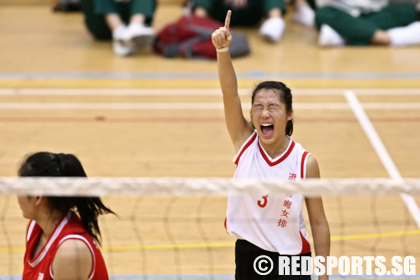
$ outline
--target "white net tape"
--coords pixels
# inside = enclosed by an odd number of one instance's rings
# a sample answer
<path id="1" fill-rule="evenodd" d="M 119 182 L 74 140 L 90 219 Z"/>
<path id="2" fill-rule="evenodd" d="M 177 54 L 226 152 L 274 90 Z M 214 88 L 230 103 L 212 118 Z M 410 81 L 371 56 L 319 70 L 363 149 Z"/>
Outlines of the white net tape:
<path id="1" fill-rule="evenodd" d="M 303 181 L 290 181 L 246 179 L 210 178 L 93 178 L 47 178 L 0 178 L 0 194 L 30 195 L 85 196 L 128 195 L 225 195 L 233 193 L 275 193 L 302 194 L 306 196 L 374 195 L 392 195 L 404 193 L 415 195 L 420 195 L 420 179 L 413 179 L 395 180 L 382 178 L 372 179 L 310 179 Z"/>

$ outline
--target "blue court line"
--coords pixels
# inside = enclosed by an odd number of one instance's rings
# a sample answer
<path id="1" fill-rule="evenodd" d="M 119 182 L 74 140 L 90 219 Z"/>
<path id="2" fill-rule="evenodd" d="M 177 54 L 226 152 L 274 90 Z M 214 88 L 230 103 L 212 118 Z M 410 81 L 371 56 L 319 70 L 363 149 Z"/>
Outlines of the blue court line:
<path id="1" fill-rule="evenodd" d="M 234 279 L 234 275 L 111 275 L 109 279 Z M 384 279 L 388 278 L 411 279 L 420 279 L 420 274 L 410 276 L 404 275 L 397 276 L 389 275 L 380 276 L 374 275 L 359 275 L 361 276 L 353 275 L 344 276 L 338 275 L 330 275 L 329 279 Z M 19 279 L 23 278 L 20 276 L 0 276 L 0 280 Z M 319 277 L 313 275 L 311 279 L 316 279 Z"/>
<path id="2" fill-rule="evenodd" d="M 215 72 L 209 73 L 152 73 L 144 72 L 139 73 L 117 72 L 113 73 L 97 72 L 85 73 L 79 72 L 77 73 L 0 73 L 0 79 L 123 79 L 121 80 L 128 79 L 217 79 L 219 75 Z M 420 79 L 420 73 L 268 73 L 261 71 L 253 71 L 249 72 L 237 73 L 238 78 L 243 79 L 253 79 L 257 78 L 264 79 L 385 79 Z"/>

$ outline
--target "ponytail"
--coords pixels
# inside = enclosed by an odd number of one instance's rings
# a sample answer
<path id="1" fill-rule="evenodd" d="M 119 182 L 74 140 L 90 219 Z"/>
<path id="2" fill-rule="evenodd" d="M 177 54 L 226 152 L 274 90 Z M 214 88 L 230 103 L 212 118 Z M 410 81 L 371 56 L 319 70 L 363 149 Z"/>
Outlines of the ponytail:
<path id="1" fill-rule="evenodd" d="M 29 156 L 21 166 L 18 173 L 22 177 L 87 177 L 87 176 L 79 160 L 73 154 L 57 154 L 45 152 L 40 152 Z M 77 210 L 84 228 L 99 245 L 101 234 L 98 224 L 98 216 L 104 214 L 115 213 L 104 205 L 99 197 L 45 197 L 47 200 L 50 208 L 58 211 L 64 214 L 72 209 Z"/>
<path id="2" fill-rule="evenodd" d="M 74 198 L 76 207 L 82 222 L 83 226 L 86 230 L 91 236 L 99 245 L 101 244 L 100 240 L 101 234 L 98 223 L 98 216 L 104 214 L 115 213 L 104 205 L 99 197 L 77 197 L 79 198 Z"/>
<path id="3" fill-rule="evenodd" d="M 293 119 L 292 119 L 288 121 L 286 125 L 285 133 L 286 135 L 291 136 L 293 132 Z"/>

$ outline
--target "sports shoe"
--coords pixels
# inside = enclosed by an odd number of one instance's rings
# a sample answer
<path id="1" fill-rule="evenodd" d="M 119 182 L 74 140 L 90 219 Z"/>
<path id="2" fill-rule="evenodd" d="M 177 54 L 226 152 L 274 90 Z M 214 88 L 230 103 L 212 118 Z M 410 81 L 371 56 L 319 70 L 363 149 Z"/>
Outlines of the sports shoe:
<path id="1" fill-rule="evenodd" d="M 416 21 L 406 26 L 389 29 L 387 31 L 390 37 L 391 41 L 390 45 L 396 47 L 412 46 L 416 46 L 420 45 L 420 21 Z"/>
<path id="2" fill-rule="evenodd" d="M 130 23 L 127 29 L 126 35 L 126 39 L 129 40 L 133 41 L 136 48 L 141 48 L 139 49 L 145 48 L 152 45 L 156 35 L 154 29 L 143 24 L 137 23 Z"/>
<path id="3" fill-rule="evenodd" d="M 345 44 L 345 40 L 333 29 L 328 25 L 324 24 L 321 27 L 318 37 L 318 45 L 324 47 L 333 47 L 344 46 Z"/>
<path id="4" fill-rule="evenodd" d="M 125 26 L 121 26 L 113 30 L 112 34 L 113 38 L 113 50 L 116 55 L 121 56 L 125 56 L 134 55 L 135 51 L 135 49 L 131 41 L 127 39 L 126 33 L 127 29 Z"/>
<path id="5" fill-rule="evenodd" d="M 293 15 L 293 21 L 296 23 L 306 26 L 310 27 L 314 27 L 315 23 L 315 13 L 309 5 L 308 3 L 304 2 L 296 9 Z"/>
<path id="6" fill-rule="evenodd" d="M 262 25 L 259 30 L 259 34 L 270 43 L 275 43 L 279 41 L 283 33 L 285 27 L 285 23 L 283 19 L 279 17 L 273 17 L 268 19 L 262 24 Z"/>

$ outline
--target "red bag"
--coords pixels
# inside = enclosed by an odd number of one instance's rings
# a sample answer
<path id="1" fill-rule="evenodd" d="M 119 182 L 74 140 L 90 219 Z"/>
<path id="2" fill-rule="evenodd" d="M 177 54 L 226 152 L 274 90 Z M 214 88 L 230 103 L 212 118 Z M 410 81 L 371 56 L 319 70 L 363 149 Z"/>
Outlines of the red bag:
<path id="1" fill-rule="evenodd" d="M 166 26 L 162 31 L 158 33 L 154 46 L 154 50 L 158 53 L 166 57 L 173 57 L 180 56 L 188 58 L 205 58 L 216 59 L 217 56 L 215 48 L 212 43 L 211 36 L 214 31 L 224 25 L 210 18 L 203 18 L 192 15 L 182 17 L 178 22 Z M 243 34 L 237 33 L 231 32 L 233 40 L 229 48 L 232 57 L 237 57 L 247 55 L 250 51 L 249 45 L 246 36 Z"/>

